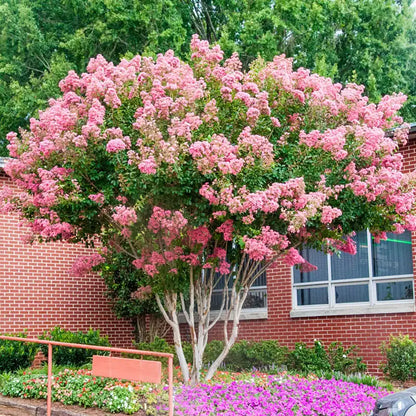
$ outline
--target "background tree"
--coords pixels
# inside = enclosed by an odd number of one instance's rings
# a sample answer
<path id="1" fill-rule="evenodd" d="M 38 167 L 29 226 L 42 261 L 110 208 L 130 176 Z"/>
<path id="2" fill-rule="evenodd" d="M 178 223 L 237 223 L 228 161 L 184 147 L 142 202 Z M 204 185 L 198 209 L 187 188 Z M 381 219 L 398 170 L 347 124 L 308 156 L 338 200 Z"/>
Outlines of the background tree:
<path id="1" fill-rule="evenodd" d="M 403 121 L 396 113 L 406 98 L 401 94 L 383 97 L 378 105 L 369 104 L 362 87 L 352 83 L 345 87 L 303 69 L 293 70 L 291 60 L 278 56 L 268 63 L 258 58 L 246 73 L 236 53 L 223 63 L 223 51 L 194 36 L 192 40 L 190 66 L 175 57 L 172 50 L 154 59 L 137 56 L 116 66 L 99 55 L 88 64 L 86 73 L 80 77 L 73 71 L 59 84 L 63 94 L 35 119 L 30 119 L 30 131 L 8 134 L 9 150 L 13 158 L 4 168 L 22 190 L 13 197 L 7 189 L 3 189 L 4 209 L 15 209 L 26 219 L 34 237 L 44 241 L 61 239 L 73 242 L 82 241 L 90 245 L 97 240 L 101 242 L 102 252 L 81 258 L 74 266 L 73 273 L 80 274 L 100 264 L 112 263 L 117 255 L 129 256 L 132 265 L 147 275 L 160 310 L 173 332 L 176 351 L 186 383 L 199 381 L 203 355 L 211 328 L 217 324 L 223 327 L 224 348 L 208 370 L 207 379 L 211 378 L 237 338 L 241 311 L 253 281 L 277 260 L 309 270 L 314 268 L 297 251 L 301 245 L 331 252 L 337 251 L 356 252 L 351 235 L 355 230 L 371 229 L 376 238 L 383 238 L 386 231 L 401 232 L 406 229 L 416 230 L 414 174 L 402 174 L 402 157 L 396 150 L 407 138 L 407 129 L 397 129 L 388 138 L 384 132 Z M 193 352 L 193 361 L 190 374 L 183 351 L 177 310 L 182 310 L 188 326 Z M 224 281 L 220 314 L 214 317 L 210 314 L 211 295 L 219 280 Z M 138 288 L 138 296 L 148 291 L 148 287 Z"/>
<path id="2" fill-rule="evenodd" d="M 57 83 L 71 68 L 83 72 L 90 57 L 100 53 L 107 59 L 117 63 L 124 56 L 133 56 L 137 53 L 154 54 L 172 48 L 182 58 L 186 58 L 187 46 L 193 33 L 198 33 L 201 38 L 220 44 L 227 56 L 237 49 L 245 69 L 260 53 L 266 61 L 281 53 L 294 58 L 294 68 L 304 67 L 342 83 L 355 82 L 366 86 L 366 93 L 375 103 L 383 94 L 401 91 L 410 97 L 401 113 L 407 121 L 416 121 L 416 87 L 415 14 L 410 1 L 380 0 L 254 0 L 191 0 L 155 1 L 123 0 L 117 1 L 95 0 L 86 2 L 79 0 L 62 1 L 54 0 L 0 0 L 0 155 L 7 155 L 5 137 L 9 130 L 17 131 L 19 126 L 28 127 L 30 117 L 37 116 L 37 110 L 46 107 L 48 98 L 59 96 Z"/>
<path id="3" fill-rule="evenodd" d="M 46 107 L 48 98 L 59 96 L 58 82 L 72 69 L 80 72 L 84 70 L 90 58 L 100 53 L 108 59 L 118 61 L 124 56 L 133 56 L 138 52 L 150 54 L 173 48 L 179 52 L 185 48 L 191 35 L 187 31 L 187 24 L 183 22 L 184 6 L 178 2 L 125 0 L 116 1 L 96 0 L 89 1 L 75 0 L 62 1 L 54 0 L 0 0 L 0 155 L 7 155 L 5 136 L 8 131 L 28 126 L 30 117 L 37 116 L 37 111 Z"/>

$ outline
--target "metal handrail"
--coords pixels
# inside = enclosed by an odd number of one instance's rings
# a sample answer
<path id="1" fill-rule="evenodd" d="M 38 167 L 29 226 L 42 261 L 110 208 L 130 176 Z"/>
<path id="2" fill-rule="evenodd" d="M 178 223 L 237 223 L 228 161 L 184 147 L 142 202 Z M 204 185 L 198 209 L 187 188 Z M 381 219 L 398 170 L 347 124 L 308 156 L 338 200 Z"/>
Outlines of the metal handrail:
<path id="1" fill-rule="evenodd" d="M 143 355 L 168 358 L 168 381 L 169 403 L 169 416 L 173 416 L 173 412 L 174 408 L 173 403 L 173 354 L 169 353 L 156 352 L 152 351 L 144 351 L 132 349 L 128 349 L 109 347 L 91 345 L 70 343 L 46 340 L 40 340 L 36 338 L 25 338 L 9 336 L 0 336 L 0 339 L 6 340 L 15 341 L 48 345 L 48 374 L 47 397 L 47 416 L 51 416 L 52 404 L 52 346 L 57 346 L 77 348 L 122 353 Z"/>

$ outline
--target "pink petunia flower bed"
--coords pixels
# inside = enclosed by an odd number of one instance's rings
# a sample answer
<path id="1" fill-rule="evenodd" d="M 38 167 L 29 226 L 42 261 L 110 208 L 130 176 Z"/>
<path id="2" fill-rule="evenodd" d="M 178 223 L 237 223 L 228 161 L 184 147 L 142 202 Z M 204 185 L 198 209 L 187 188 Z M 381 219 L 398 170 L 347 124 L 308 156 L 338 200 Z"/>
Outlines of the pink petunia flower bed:
<path id="1" fill-rule="evenodd" d="M 266 416 L 270 415 L 291 416 L 367 416 L 374 407 L 376 399 L 391 393 L 385 389 L 383 389 L 336 380 L 314 380 L 292 377 L 270 376 L 264 379 L 258 378 L 248 381 L 243 380 L 211 385 L 203 384 L 197 387 L 183 387 L 175 396 L 175 416 L 212 416 L 216 415 L 231 416 Z"/>

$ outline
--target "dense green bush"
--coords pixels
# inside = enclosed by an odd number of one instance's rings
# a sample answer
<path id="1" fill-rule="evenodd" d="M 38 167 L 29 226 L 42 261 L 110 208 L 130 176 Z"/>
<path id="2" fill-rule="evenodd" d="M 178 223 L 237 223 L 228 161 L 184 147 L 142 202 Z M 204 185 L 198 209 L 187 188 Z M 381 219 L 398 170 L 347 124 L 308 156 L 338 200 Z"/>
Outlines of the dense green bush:
<path id="1" fill-rule="evenodd" d="M 346 374 L 361 372 L 366 371 L 366 365 L 362 362 L 362 358 L 357 357 L 355 353 L 356 346 L 352 346 L 348 348 L 344 348 L 341 343 L 335 342 L 331 343 L 326 351 L 321 341 L 315 340 L 313 347 L 309 348 L 303 343 L 296 343 L 294 350 L 290 352 L 287 363 L 289 369 L 303 373 L 319 372 L 320 371 L 328 372 L 339 371 Z"/>
<path id="2" fill-rule="evenodd" d="M 230 371 L 248 371 L 257 370 L 271 372 L 287 369 L 301 373 L 326 373 L 341 372 L 345 374 L 359 373 L 366 370 L 366 365 L 362 362 L 362 358 L 356 357 L 355 346 L 344 348 L 342 344 L 338 342 L 331 343 L 326 351 L 321 341 L 316 340 L 313 347 L 309 348 L 305 343 L 296 343 L 295 348 L 291 351 L 286 347 L 280 346 L 276 340 L 250 341 L 243 340 L 234 344 L 223 363 L 223 368 Z M 156 337 L 155 341 L 150 343 L 138 343 L 134 345 L 139 350 L 155 351 L 171 353 L 175 355 L 174 362 L 176 366 L 178 362 L 175 352 L 174 346 L 169 344 L 166 340 Z M 203 359 L 204 366 L 208 367 L 216 358 L 223 348 L 223 341 L 213 340 L 207 344 Z M 183 348 L 185 356 L 188 362 L 192 362 L 192 349 L 190 343 L 184 343 Z M 149 357 L 146 359 L 158 359 L 155 357 Z M 162 363 L 167 361 L 161 359 Z M 133 358 L 142 358 L 136 356 Z"/>
<path id="3" fill-rule="evenodd" d="M 330 371 L 331 369 L 327 354 L 321 342 L 316 339 L 312 348 L 308 348 L 305 343 L 296 343 L 294 350 L 290 352 L 288 359 L 288 368 L 292 370 L 298 371 L 303 373 L 307 373 L 319 371 Z"/>
<path id="4" fill-rule="evenodd" d="M 25 368 L 31 365 L 38 350 L 38 346 L 35 344 L 24 342 L 5 340 L 0 340 L 0 373 L 16 371 L 20 368 Z M 2 334 L 17 337 L 26 338 L 26 333 L 21 333 L 19 334 Z"/>
<path id="5" fill-rule="evenodd" d="M 416 343 L 407 335 L 400 335 L 398 336 L 391 336 L 388 342 L 382 344 L 381 349 L 386 358 L 386 362 L 382 365 L 382 369 L 385 375 L 387 375 L 390 379 L 404 382 L 408 380 L 416 378 Z"/>
<path id="6" fill-rule="evenodd" d="M 226 368 L 232 371 L 255 370 L 253 369 L 266 371 L 276 368 L 280 368 L 286 364 L 288 349 L 285 347 L 281 347 L 275 340 L 266 340 L 262 341 L 256 342 L 241 341 L 235 344 L 226 358 L 225 363 Z"/>
<path id="7" fill-rule="evenodd" d="M 57 327 L 56 327 L 49 331 L 45 332 L 40 338 L 42 339 L 70 343 L 103 346 L 110 346 L 107 336 L 100 336 L 100 331 L 91 329 L 85 333 L 81 331 L 74 332 Z M 78 348 L 53 346 L 53 363 L 58 365 L 81 366 L 90 362 L 93 355 L 107 355 L 108 353 L 101 351 L 97 351 Z M 42 345 L 41 348 L 45 356 L 47 356 L 48 349 L 48 345 Z"/>
<path id="8" fill-rule="evenodd" d="M 329 345 L 327 352 L 327 355 L 332 371 L 339 372 L 346 374 L 350 374 L 359 373 L 365 372 L 367 367 L 361 358 L 357 356 L 355 351 L 357 347 L 353 345 L 347 348 L 343 347 L 342 343 L 334 342 Z"/>
<path id="9" fill-rule="evenodd" d="M 153 351 L 158 352 L 169 353 L 174 354 L 174 365 L 178 365 L 178 361 L 175 352 L 175 347 L 167 342 L 165 339 L 156 336 L 152 342 L 147 342 L 133 343 L 135 348 L 139 350 L 146 351 Z M 134 358 L 139 359 L 161 361 L 165 365 L 167 365 L 167 358 L 158 357 L 150 356 L 145 356 L 147 355 L 142 356 L 135 354 L 128 354 L 124 356 L 126 356 L 129 358 Z M 186 351 L 186 347 L 184 345 L 184 351 Z"/>

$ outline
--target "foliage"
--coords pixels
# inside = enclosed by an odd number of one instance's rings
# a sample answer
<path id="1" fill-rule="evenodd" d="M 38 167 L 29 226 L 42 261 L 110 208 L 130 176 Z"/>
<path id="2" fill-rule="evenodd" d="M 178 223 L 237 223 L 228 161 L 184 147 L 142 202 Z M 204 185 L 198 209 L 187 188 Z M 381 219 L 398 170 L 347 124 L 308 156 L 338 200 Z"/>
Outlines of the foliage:
<path id="1" fill-rule="evenodd" d="M 331 343 L 326 351 L 321 341 L 315 340 L 313 347 L 309 348 L 303 343 L 296 343 L 294 348 L 289 355 L 287 364 L 289 369 L 306 374 L 326 372 L 331 373 L 336 372 L 340 372 L 344 374 L 360 373 L 366 370 L 366 365 L 363 363 L 361 358 L 356 356 L 355 351 L 356 345 L 345 349 L 341 343 L 335 342 Z"/>
<path id="2" fill-rule="evenodd" d="M 133 343 L 135 348 L 142 351 L 150 351 L 166 353 L 174 354 L 174 364 L 178 365 L 177 358 L 175 354 L 175 350 L 174 346 L 170 344 L 164 339 L 156 336 L 152 342 L 145 342 Z M 167 358 L 148 356 L 140 356 L 136 354 L 128 354 L 127 356 L 130 358 L 161 361 L 165 365 L 167 365 Z"/>
<path id="3" fill-rule="evenodd" d="M 320 370 L 323 371 L 329 371 L 331 370 L 327 354 L 322 344 L 319 340 L 315 340 L 314 347 L 310 348 L 309 349 L 305 343 L 296 343 L 293 351 L 291 351 L 289 358 L 289 369 L 302 372 L 307 374 L 312 372 L 312 373 Z"/>
<path id="4" fill-rule="evenodd" d="M 242 341 L 235 343 L 224 361 L 224 366 L 231 371 L 240 371 L 257 369 L 262 371 L 273 370 L 275 371 L 283 366 L 286 362 L 288 352 L 287 348 L 279 346 L 278 342 L 271 340 L 266 340 L 264 341 L 254 342 Z"/>
<path id="5" fill-rule="evenodd" d="M 52 330 L 44 332 L 40 339 L 57 341 L 60 342 L 82 344 L 87 345 L 106 346 L 110 346 L 107 336 L 100 336 L 99 330 L 90 330 L 86 332 L 78 331 L 75 332 L 58 327 L 54 327 Z M 97 351 L 80 348 L 68 347 L 54 346 L 52 347 L 53 355 L 53 363 L 58 365 L 81 366 L 90 362 L 93 355 L 108 355 L 108 353 L 104 351 Z M 48 356 L 48 346 L 41 344 L 41 349 L 44 355 Z"/>
<path id="6" fill-rule="evenodd" d="M 139 288 L 146 286 L 151 282 L 148 276 L 142 271 L 133 266 L 130 259 L 121 253 L 117 253 L 112 257 L 111 261 L 103 266 L 100 271 L 107 287 L 107 295 L 111 299 L 113 309 L 118 317 L 131 320 L 135 329 L 135 342 L 152 342 L 156 336 L 161 337 L 165 336 L 166 329 L 162 319 L 153 294 L 148 292 L 145 296 L 134 296 Z M 149 324 L 145 321 L 148 320 Z"/>
<path id="7" fill-rule="evenodd" d="M 7 134 L 12 159 L 4 169 L 22 190 L 15 195 L 3 190 L 4 210 L 16 209 L 27 221 L 32 233 L 27 240 L 84 242 L 91 247 L 98 240 L 102 246 L 97 253 L 80 258 L 72 268 L 73 275 L 80 275 L 94 268 L 107 267 L 119 253 L 130 257 L 133 265 L 149 277 L 152 284 L 138 288 L 134 295 L 141 299 L 153 291 L 164 318 L 172 328 L 179 361 L 186 380 L 188 369 L 184 356 L 177 312 L 182 309 L 190 332 L 193 355 L 192 380 L 198 379 L 209 331 L 217 319 L 210 315 L 211 293 L 219 278 L 224 280 L 223 302 L 224 328 L 233 319 L 229 332 L 225 331 L 224 348 L 209 370 L 208 379 L 227 354 L 238 336 L 239 317 L 249 289 L 260 274 L 279 258 L 288 266 L 296 265 L 305 271 L 315 269 L 297 251 L 302 245 L 330 252 L 356 252 L 351 232 L 368 228 L 380 239 L 386 231 L 415 230 L 414 201 L 414 175 L 402 173 L 403 161 L 396 149 L 407 140 L 407 128 L 398 128 L 388 137 L 385 132 L 403 121 L 396 113 L 406 99 L 401 93 L 383 97 L 378 105 L 369 104 L 362 87 L 352 83 L 345 87 L 303 69 L 293 70 L 292 61 L 279 55 L 270 63 L 258 58 L 245 73 L 237 54 L 223 62 L 223 51 L 193 36 L 190 65 L 179 60 L 172 51 L 153 59 L 137 56 L 116 66 L 99 56 L 89 62 L 86 73 L 80 77 L 73 71 L 59 84 L 64 96 L 52 102 L 37 120 L 31 119 L 31 131 Z"/>
<path id="8" fill-rule="evenodd" d="M 102 0 L 61 2 L 57 0 L 12 1 L 0 0 L 0 120 L 0 155 L 6 155 L 4 136 L 9 131 L 28 126 L 30 117 L 36 117 L 39 109 L 46 108 L 48 98 L 59 96 L 57 82 L 72 68 L 83 72 L 89 58 L 99 53 L 114 62 L 138 52 L 152 54 L 172 48 L 183 58 L 188 54 L 185 47 L 194 32 L 211 42 L 219 42 L 228 56 L 237 49 L 246 68 L 259 54 L 270 60 L 274 55 L 283 53 L 294 58 L 296 68 L 303 66 L 343 83 L 356 82 L 366 84 L 366 93 L 376 102 L 383 94 L 401 90 L 412 97 L 402 113 L 410 121 L 416 120 L 415 37 L 414 15 L 409 1 L 369 0 L 358 2 L 354 0 L 273 1 L 269 0 L 247 1 L 201 0 L 149 1 L 125 0 L 110 2 Z"/>
<path id="9" fill-rule="evenodd" d="M 145 384 L 125 383 L 112 379 L 92 376 L 89 370 L 65 370 L 54 376 L 52 390 L 52 400 L 60 402 L 66 405 L 77 405 L 85 407 L 98 407 L 113 413 L 120 412 L 131 415 L 141 409 L 146 409 L 148 414 L 154 414 L 154 404 L 166 399 L 166 394 L 157 386 Z M 14 397 L 39 399 L 46 398 L 47 392 L 47 376 L 27 372 L 21 375 L 11 375 L 2 385 L 0 390 L 3 395 Z M 159 397 L 155 401 L 155 394 Z"/>
<path id="10" fill-rule="evenodd" d="M 38 350 L 38 346 L 35 344 L 24 342 L 5 340 L 0 340 L 0 373 L 3 373 L 15 371 L 21 368 L 25 368 L 31 365 Z M 1 334 L 4 335 L 25 338 L 28 336 L 24 333 L 18 334 Z"/>
<path id="11" fill-rule="evenodd" d="M 296 67 L 306 67 L 324 76 L 328 76 L 339 82 L 353 82 L 366 84 L 366 93 L 373 100 L 378 101 L 382 95 L 400 90 L 413 97 L 416 93 L 415 66 L 416 53 L 415 42 L 416 36 L 414 11 L 411 6 L 411 1 L 379 0 L 358 1 L 354 0 L 316 0 L 308 2 L 297 0 L 289 2 L 282 0 L 273 1 L 267 0 L 252 2 L 248 0 L 230 3 L 221 10 L 224 14 L 224 20 L 218 30 L 218 41 L 228 54 L 237 49 L 244 62 L 250 62 L 260 54 L 266 59 L 271 59 L 277 53 L 283 53 L 294 58 Z M 405 109 L 408 120 L 416 120 L 416 109 L 410 106 Z"/>
<path id="12" fill-rule="evenodd" d="M 384 388 L 388 390 L 393 390 L 393 386 L 389 383 L 376 377 L 369 374 L 361 373 L 354 373 L 348 374 L 338 371 L 316 371 L 314 374 L 317 378 L 322 379 L 330 380 L 332 379 L 337 380 L 341 380 L 347 382 L 366 385 L 375 387 L 380 388 Z"/>
<path id="13" fill-rule="evenodd" d="M 383 372 L 392 380 L 397 380 L 404 382 L 412 379 L 416 379 L 416 343 L 407 335 L 392 336 L 392 335 L 387 343 L 383 343 L 381 347 L 382 352 L 385 356 L 387 362 L 382 365 Z"/>
<path id="14" fill-rule="evenodd" d="M 362 358 L 358 357 L 355 351 L 357 347 L 353 345 L 347 348 L 343 347 L 342 343 L 338 342 L 332 342 L 328 347 L 327 354 L 328 360 L 330 364 L 332 371 L 339 372 L 346 374 L 357 373 L 363 373 L 366 369 L 366 364 L 362 362 Z"/>
<path id="15" fill-rule="evenodd" d="M 234 344 L 221 366 L 228 371 L 235 372 L 259 370 L 268 373 L 276 373 L 285 368 L 297 373 L 307 374 L 314 373 L 323 378 L 331 378 L 337 374 L 342 376 L 334 378 L 346 381 L 353 381 L 346 376 L 348 375 L 360 374 L 366 370 L 366 366 L 356 354 L 356 346 L 345 347 L 339 342 L 333 342 L 325 349 L 321 341 L 316 340 L 313 347 L 309 349 L 305 343 L 296 343 L 292 350 L 284 346 L 280 346 L 276 340 L 249 341 L 242 340 Z M 175 354 L 175 348 L 165 340 L 157 337 L 153 343 L 138 343 L 134 345 L 138 350 L 165 352 Z M 206 369 L 216 359 L 224 347 L 224 342 L 217 340 L 209 341 L 204 352 L 203 362 Z M 190 343 L 184 343 L 184 349 L 187 362 L 192 362 L 192 349 Z M 155 357 L 144 357 L 139 358 L 162 360 Z M 173 363 L 178 364 L 177 355 Z M 363 376 L 357 376 L 358 381 Z M 137 358 L 136 354 L 131 358 Z"/>
<path id="16" fill-rule="evenodd" d="M 190 29 L 184 20 L 184 6 L 179 2 L 124 0 L 114 2 L 102 0 L 83 1 L 77 0 L 66 2 L 55 0 L 40 0 L 28 1 L 0 0 L 0 120 L 0 156 L 5 150 L 4 137 L 8 131 L 28 126 L 30 117 L 36 117 L 39 109 L 46 108 L 48 99 L 59 95 L 58 82 L 70 69 L 84 70 L 90 57 L 100 53 L 108 59 L 118 61 L 124 56 L 139 52 L 152 53 L 173 48 L 179 51 L 186 43 L 185 38 Z"/>

